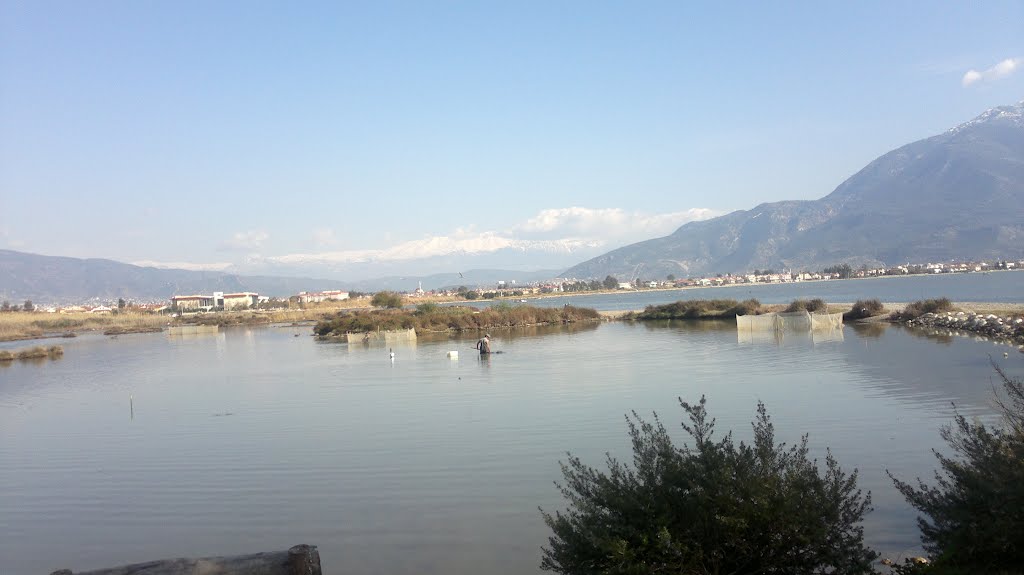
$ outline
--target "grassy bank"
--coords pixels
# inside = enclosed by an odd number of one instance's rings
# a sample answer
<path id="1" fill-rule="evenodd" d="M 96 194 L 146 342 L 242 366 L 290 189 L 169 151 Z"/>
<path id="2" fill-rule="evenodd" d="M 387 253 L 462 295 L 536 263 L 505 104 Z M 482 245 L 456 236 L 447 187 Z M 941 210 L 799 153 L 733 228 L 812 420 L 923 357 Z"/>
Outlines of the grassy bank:
<path id="1" fill-rule="evenodd" d="M 0 341 L 10 341 L 45 337 L 80 331 L 98 331 L 117 330 L 122 333 L 164 327 L 170 319 L 164 315 L 130 313 L 108 314 L 75 313 L 65 314 L 55 314 L 39 312 L 0 312 Z"/>
<path id="2" fill-rule="evenodd" d="M 338 336 L 343 334 L 382 330 L 414 329 L 418 332 L 434 332 L 480 330 L 525 326 L 563 324 L 584 321 L 594 321 L 602 318 L 596 310 L 571 306 L 559 308 L 546 308 L 523 305 L 517 306 L 497 305 L 484 309 L 468 307 L 442 307 L 424 303 L 416 310 L 381 310 L 344 312 L 318 322 L 314 328 L 314 333 L 320 337 Z"/>
<path id="3" fill-rule="evenodd" d="M 185 324 L 231 326 L 238 325 L 256 325 L 278 323 L 294 323 L 321 320 L 339 313 L 337 308 L 311 308 L 305 309 L 270 310 L 264 311 L 240 311 L 199 314 L 174 319 L 174 325 L 181 325 Z"/>
<path id="4" fill-rule="evenodd" d="M 52 337 L 73 337 L 76 333 L 97 331 L 109 335 L 156 332 L 162 331 L 169 325 L 183 325 L 188 324 L 229 326 L 234 325 L 256 325 L 276 323 L 292 323 L 308 321 L 317 321 L 337 313 L 338 307 L 319 306 L 306 309 L 271 310 L 265 311 L 234 311 L 186 315 L 179 317 L 160 314 L 123 313 L 111 314 L 98 314 L 84 313 L 56 314 L 37 312 L 12 312 L 0 314 L 0 341 L 11 341 Z"/>

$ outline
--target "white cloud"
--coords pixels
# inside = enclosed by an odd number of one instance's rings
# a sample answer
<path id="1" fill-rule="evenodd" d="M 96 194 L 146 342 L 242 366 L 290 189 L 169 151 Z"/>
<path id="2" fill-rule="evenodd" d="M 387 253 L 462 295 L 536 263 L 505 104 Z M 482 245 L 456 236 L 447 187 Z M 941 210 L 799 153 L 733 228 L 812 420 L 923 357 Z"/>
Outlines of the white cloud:
<path id="1" fill-rule="evenodd" d="M 233 264 L 225 262 L 209 263 L 181 262 L 164 262 L 149 260 L 141 260 L 139 261 L 129 262 L 133 265 L 144 267 L 150 267 L 162 269 L 180 269 L 198 271 L 223 271 L 231 267 Z"/>
<path id="2" fill-rule="evenodd" d="M 985 70 L 979 71 L 972 69 L 968 70 L 964 75 L 962 79 L 962 85 L 966 87 L 979 82 L 986 81 L 992 81 L 1007 77 L 1012 74 L 1024 65 L 1024 58 L 1019 57 L 1017 58 L 1008 58 Z"/>
<path id="3" fill-rule="evenodd" d="M 248 231 L 236 232 L 233 236 L 222 244 L 222 249 L 235 250 L 252 250 L 260 248 L 269 237 L 267 232 L 260 230 L 250 230 Z"/>
<path id="4" fill-rule="evenodd" d="M 552 254 L 570 254 L 583 250 L 590 250 L 606 246 L 613 247 L 636 241 L 667 235 L 686 222 L 705 219 L 716 216 L 720 213 L 703 207 L 663 214 L 647 214 L 639 212 L 628 212 L 619 208 L 598 208 L 571 207 L 543 210 L 525 222 L 514 226 L 509 231 L 479 231 L 473 226 L 461 227 L 448 234 L 407 241 L 387 248 L 362 250 L 341 250 L 317 253 L 302 253 L 264 257 L 266 261 L 280 264 L 345 263 L 359 263 L 414 260 L 440 256 L 485 254 L 506 250 L 541 252 Z"/>
<path id="5" fill-rule="evenodd" d="M 634 240 L 645 239 L 667 235 L 683 224 L 716 216 L 720 213 L 706 208 L 693 208 L 683 211 L 660 214 L 648 214 L 640 212 L 627 212 L 619 208 L 598 208 L 571 207 L 543 210 L 525 223 L 515 227 L 514 231 L 528 236 L 545 237 L 581 237 Z"/>

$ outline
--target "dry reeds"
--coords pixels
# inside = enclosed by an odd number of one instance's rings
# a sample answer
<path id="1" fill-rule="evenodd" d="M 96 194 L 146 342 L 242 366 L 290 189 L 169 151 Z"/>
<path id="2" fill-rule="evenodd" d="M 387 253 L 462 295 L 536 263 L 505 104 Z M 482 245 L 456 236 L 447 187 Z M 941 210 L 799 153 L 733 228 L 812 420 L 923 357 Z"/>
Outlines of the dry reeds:
<path id="1" fill-rule="evenodd" d="M 894 321 L 905 321 L 917 318 L 928 313 L 939 313 L 955 310 L 952 303 L 948 298 L 944 298 L 920 300 L 910 303 L 901 311 L 894 312 L 890 315 L 890 319 Z"/>
<path id="2" fill-rule="evenodd" d="M 37 338 L 49 334 L 65 333 L 74 330 L 97 330 L 120 329 L 126 332 L 162 326 L 168 322 L 167 316 L 156 314 L 126 313 L 108 314 L 93 314 L 85 312 L 62 314 L 35 312 L 9 312 L 0 314 L 0 341 L 6 341 Z"/>
<path id="3" fill-rule="evenodd" d="M 35 346 L 16 350 L 0 350 L 0 362 L 10 362 L 14 360 L 29 360 L 50 358 L 53 359 L 63 356 L 64 351 L 61 346 Z"/>

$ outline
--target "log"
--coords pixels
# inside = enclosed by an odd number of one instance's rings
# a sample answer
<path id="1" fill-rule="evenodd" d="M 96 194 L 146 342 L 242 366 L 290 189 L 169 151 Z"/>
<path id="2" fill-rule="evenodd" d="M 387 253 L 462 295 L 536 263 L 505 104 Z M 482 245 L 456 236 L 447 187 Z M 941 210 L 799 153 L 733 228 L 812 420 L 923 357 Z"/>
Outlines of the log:
<path id="1" fill-rule="evenodd" d="M 201 558 L 180 558 L 154 561 L 83 572 L 73 572 L 68 569 L 56 570 L 50 575 L 322 575 L 319 555 L 316 546 L 301 544 L 284 551 L 255 553 L 247 555 Z"/>

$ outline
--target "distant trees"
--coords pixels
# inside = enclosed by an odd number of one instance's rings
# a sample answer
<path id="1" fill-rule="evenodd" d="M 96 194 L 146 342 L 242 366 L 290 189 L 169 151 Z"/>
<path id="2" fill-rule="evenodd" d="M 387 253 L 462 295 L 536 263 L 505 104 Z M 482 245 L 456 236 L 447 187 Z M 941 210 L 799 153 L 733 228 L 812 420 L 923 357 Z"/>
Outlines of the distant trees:
<path id="1" fill-rule="evenodd" d="M 682 425 L 695 444 L 676 447 L 656 415 L 653 422 L 644 422 L 635 414 L 627 419 L 633 448 L 632 467 L 609 456 L 607 472 L 591 468 L 572 455 L 562 468 L 565 483 L 559 486 L 569 506 L 568 511 L 541 514 L 552 533 L 543 551 L 541 569 L 567 574 L 620 573 L 666 573 L 689 574 L 722 573 L 852 574 L 871 573 L 876 554 L 864 546 L 861 521 L 870 508 L 870 497 L 857 488 L 857 471 L 847 475 L 829 453 L 823 470 L 808 456 L 807 437 L 791 448 L 775 442 L 773 425 L 763 404 L 758 405 L 753 444 L 734 443 L 731 433 L 718 440 L 713 437 L 715 419 L 708 417 L 703 396 L 697 406 L 679 400 L 690 421 Z"/>
<path id="2" fill-rule="evenodd" d="M 945 426 L 940 433 L 953 452 L 953 458 L 934 451 L 942 470 L 935 475 L 936 484 L 930 486 L 918 478 L 915 485 L 899 480 L 889 473 L 897 488 L 912 506 L 923 514 L 918 520 L 925 549 L 932 555 L 932 565 L 922 573 L 948 574 L 973 573 L 982 574 L 1019 573 L 1024 563 L 1024 434 L 1024 381 L 1009 378 L 998 366 L 993 365 L 1001 383 L 1003 395 L 997 397 L 996 404 L 1001 414 L 1001 422 L 990 427 L 956 412 L 953 424 Z"/>
<path id="3" fill-rule="evenodd" d="M 7 312 L 12 310 L 12 308 L 10 302 L 6 300 L 4 300 L 0 306 L 0 312 Z"/>
<path id="4" fill-rule="evenodd" d="M 605 279 L 603 280 L 602 284 L 604 288 L 609 289 L 616 289 L 619 283 L 618 279 L 611 275 L 607 275 Z"/>
<path id="5" fill-rule="evenodd" d="M 121 310 L 125 309 L 126 305 L 126 301 L 122 298 L 119 298 L 117 304 L 117 309 Z"/>
<path id="6" fill-rule="evenodd" d="M 32 301 L 28 299 L 27 298 L 24 302 L 22 307 L 23 311 L 30 312 L 35 310 L 35 307 Z"/>
<path id="7" fill-rule="evenodd" d="M 848 279 L 852 277 L 853 271 L 852 267 L 848 264 L 845 263 L 827 267 L 822 270 L 825 274 L 837 274 L 840 279 Z"/>
<path id="8" fill-rule="evenodd" d="M 674 274 L 669 274 L 666 276 L 666 280 L 672 282 L 670 281 L 675 281 L 676 277 Z"/>
<path id="9" fill-rule="evenodd" d="M 380 307 L 392 309 L 397 309 L 402 307 L 403 303 L 402 296 L 396 292 L 390 291 L 383 291 L 375 293 L 371 301 L 371 305 L 375 307 Z"/>

